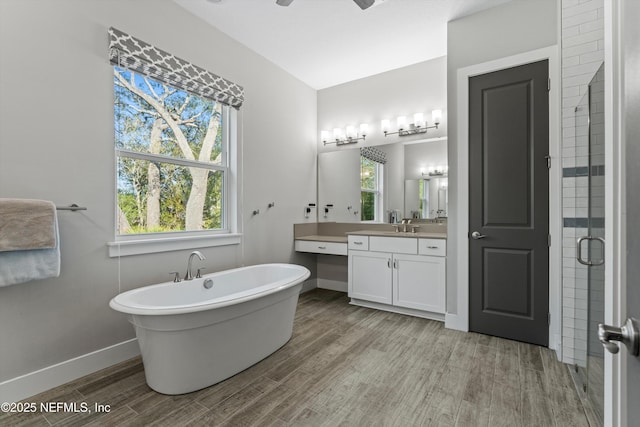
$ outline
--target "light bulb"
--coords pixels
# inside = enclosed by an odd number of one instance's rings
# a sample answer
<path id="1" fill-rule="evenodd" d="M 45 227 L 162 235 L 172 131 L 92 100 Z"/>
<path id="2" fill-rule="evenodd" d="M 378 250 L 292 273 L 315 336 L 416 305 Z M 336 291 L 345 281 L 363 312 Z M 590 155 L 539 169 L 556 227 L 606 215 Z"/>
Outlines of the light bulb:
<path id="1" fill-rule="evenodd" d="M 404 130 L 406 126 L 406 116 L 398 116 L 397 121 L 397 126 L 398 130 Z"/>
<path id="2" fill-rule="evenodd" d="M 388 132 L 390 128 L 390 120 L 386 119 L 385 119 L 381 121 L 381 128 L 384 133 Z"/>
<path id="3" fill-rule="evenodd" d="M 432 120 L 434 124 L 439 124 L 442 118 L 442 110 L 438 109 L 432 111 Z"/>
<path id="4" fill-rule="evenodd" d="M 360 124 L 360 133 L 363 137 L 367 135 L 368 133 L 368 125 L 367 123 L 364 123 Z"/>
<path id="5" fill-rule="evenodd" d="M 417 113 L 415 114 L 414 115 L 414 125 L 417 127 L 422 127 L 425 125 L 424 118 L 424 114 L 422 113 Z"/>

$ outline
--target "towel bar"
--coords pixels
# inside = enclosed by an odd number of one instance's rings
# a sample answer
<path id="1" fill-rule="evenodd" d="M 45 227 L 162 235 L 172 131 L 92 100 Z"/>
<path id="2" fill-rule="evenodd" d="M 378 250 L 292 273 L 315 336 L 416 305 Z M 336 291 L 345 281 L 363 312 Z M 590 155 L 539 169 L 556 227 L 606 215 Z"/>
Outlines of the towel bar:
<path id="1" fill-rule="evenodd" d="M 85 207 L 81 207 L 76 204 L 72 204 L 68 206 L 58 207 L 56 207 L 56 210 L 67 210 L 72 211 L 87 210 L 87 208 Z"/>

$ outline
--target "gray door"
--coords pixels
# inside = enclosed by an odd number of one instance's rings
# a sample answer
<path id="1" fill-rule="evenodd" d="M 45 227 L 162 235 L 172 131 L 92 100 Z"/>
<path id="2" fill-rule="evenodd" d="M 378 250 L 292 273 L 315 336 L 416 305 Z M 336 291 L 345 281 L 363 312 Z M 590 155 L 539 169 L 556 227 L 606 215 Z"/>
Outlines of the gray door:
<path id="1" fill-rule="evenodd" d="M 469 172 L 470 288 L 469 329 L 477 332 L 547 346 L 548 338 L 549 195 L 548 155 L 549 143 L 548 61 L 547 60 L 469 78 L 469 149 L 470 157 Z"/>
<path id="2" fill-rule="evenodd" d="M 640 76 L 638 72 L 640 68 L 640 28 L 637 21 L 640 14 L 640 2 L 636 1 L 621 2 L 623 12 L 624 68 L 625 81 L 623 86 L 625 95 L 624 104 L 627 111 L 623 111 L 625 142 L 624 147 L 626 167 L 626 198 L 627 208 L 626 239 L 627 249 L 626 258 L 627 271 L 626 275 L 627 309 L 627 317 L 637 319 L 640 323 L 640 183 Z M 627 357 L 627 420 L 629 426 L 636 425 L 640 419 L 640 362 L 640 357 L 634 357 L 627 351 L 622 350 L 621 357 Z"/>

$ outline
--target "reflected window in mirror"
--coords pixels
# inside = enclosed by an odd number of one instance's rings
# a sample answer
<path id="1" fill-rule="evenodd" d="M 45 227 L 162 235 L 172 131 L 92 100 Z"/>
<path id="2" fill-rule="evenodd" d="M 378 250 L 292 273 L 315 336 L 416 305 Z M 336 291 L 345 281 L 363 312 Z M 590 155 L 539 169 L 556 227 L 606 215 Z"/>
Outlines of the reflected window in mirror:
<path id="1" fill-rule="evenodd" d="M 427 178 L 419 179 L 417 187 L 418 193 L 418 202 L 417 207 L 409 210 L 410 218 L 417 219 L 429 219 L 446 218 L 448 215 L 448 177 L 432 178 Z M 410 189 L 412 180 L 408 180 L 405 185 Z M 416 188 L 414 183 L 414 189 Z"/>
<path id="2" fill-rule="evenodd" d="M 412 218 L 429 218 L 429 189 L 428 180 L 420 179 L 419 182 L 419 211 L 415 211 L 411 213 Z"/>
<path id="3" fill-rule="evenodd" d="M 381 221 L 382 217 L 382 201 L 383 165 L 362 155 L 360 159 L 361 167 L 360 175 L 361 183 L 360 208 L 361 216 L 361 221 Z"/>

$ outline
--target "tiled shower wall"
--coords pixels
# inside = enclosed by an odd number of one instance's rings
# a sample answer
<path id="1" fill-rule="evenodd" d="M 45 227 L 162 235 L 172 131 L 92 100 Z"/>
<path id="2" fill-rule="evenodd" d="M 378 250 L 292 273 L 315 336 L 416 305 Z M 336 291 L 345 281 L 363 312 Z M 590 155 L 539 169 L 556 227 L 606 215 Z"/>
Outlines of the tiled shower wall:
<path id="1" fill-rule="evenodd" d="M 576 238 L 587 235 L 588 197 L 588 141 L 579 115 L 576 123 L 576 109 L 587 92 L 589 83 L 604 60 L 604 0 L 561 0 L 562 36 L 562 110 L 563 223 L 563 307 L 562 356 L 563 362 L 585 366 L 587 358 L 588 338 L 587 333 L 588 311 L 601 309 L 602 301 L 592 300 L 589 305 L 589 290 L 587 286 L 587 268 L 576 261 Z M 596 182 L 600 180 L 602 194 L 604 187 L 604 167 L 594 169 Z M 601 296 L 603 283 L 599 286 Z"/>

